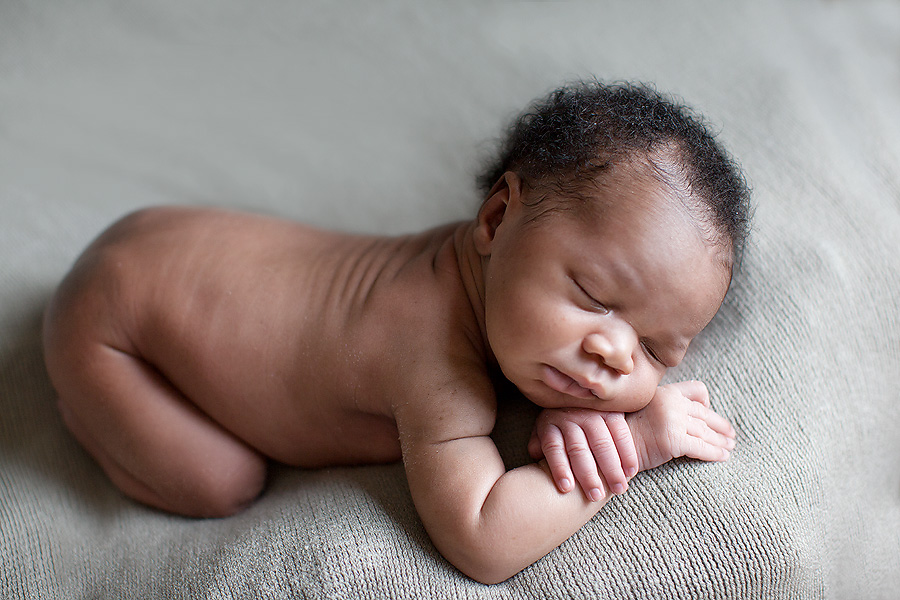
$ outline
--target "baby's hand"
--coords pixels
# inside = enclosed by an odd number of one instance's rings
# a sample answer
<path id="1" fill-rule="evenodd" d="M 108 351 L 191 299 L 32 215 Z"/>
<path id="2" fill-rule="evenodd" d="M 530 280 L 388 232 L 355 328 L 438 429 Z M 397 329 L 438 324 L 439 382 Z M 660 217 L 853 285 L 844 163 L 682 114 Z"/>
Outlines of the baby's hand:
<path id="1" fill-rule="evenodd" d="M 659 387 L 650 403 L 642 410 L 629 414 L 605 412 L 588 409 L 545 409 L 538 417 L 527 449 L 534 460 L 545 458 L 558 488 L 565 493 L 574 488 L 573 475 L 588 497 L 594 500 L 602 498 L 601 475 L 611 493 L 623 493 L 627 488 L 627 481 L 637 472 L 654 468 L 676 457 L 684 456 L 709 461 L 725 461 L 735 445 L 735 431 L 728 421 L 711 410 L 706 386 L 700 381 L 687 381 Z"/>
<path id="2" fill-rule="evenodd" d="M 639 460 L 639 470 L 643 471 L 654 468 L 674 458 L 684 456 L 707 461 L 723 461 L 728 459 L 735 444 L 735 430 L 727 420 L 712 411 L 706 386 L 700 381 L 687 381 L 659 387 L 651 402 L 642 410 L 626 415 L 626 421 L 634 438 Z"/>
<path id="3" fill-rule="evenodd" d="M 546 459 L 555 483 L 562 493 L 570 492 L 576 480 L 590 500 L 598 501 L 605 497 L 602 488 L 605 479 L 607 489 L 613 493 L 619 494 L 627 490 L 627 481 L 638 472 L 638 457 L 632 435 L 623 413 L 605 412 L 587 409 L 568 408 L 564 409 L 546 409 L 538 416 L 528 447 L 530 455 L 536 460 L 542 457 Z"/>

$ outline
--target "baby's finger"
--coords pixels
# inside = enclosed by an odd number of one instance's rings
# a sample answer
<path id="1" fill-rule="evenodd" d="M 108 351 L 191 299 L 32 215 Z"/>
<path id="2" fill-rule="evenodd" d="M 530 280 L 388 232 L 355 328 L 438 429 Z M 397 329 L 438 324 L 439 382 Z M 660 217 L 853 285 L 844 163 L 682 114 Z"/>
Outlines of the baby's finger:
<path id="1" fill-rule="evenodd" d="M 554 481 L 561 492 L 566 493 L 572 490 L 574 485 L 564 438 L 559 428 L 553 425 L 548 425 L 544 430 L 540 444 L 543 455 L 549 467 Z"/>
<path id="2" fill-rule="evenodd" d="M 722 462 L 730 459 L 730 452 L 725 448 L 717 445 L 711 444 L 699 438 L 688 436 L 686 439 L 686 446 L 684 455 L 693 458 L 710 462 Z"/>
<path id="3" fill-rule="evenodd" d="M 577 425 L 569 423 L 564 432 L 566 451 L 575 479 L 582 488 L 587 498 L 593 501 L 600 501 L 603 497 L 602 489 L 603 485 L 593 451 L 584 431 Z M 613 444 L 610 436 L 609 443 Z"/>
<path id="4" fill-rule="evenodd" d="M 685 397 L 706 407 L 710 407 L 709 393 L 705 384 L 700 381 L 692 380 L 671 384 L 680 391 Z"/>
<path id="5" fill-rule="evenodd" d="M 611 492 L 618 494 L 624 493 L 627 489 L 627 478 L 624 471 L 617 444 L 606 421 L 597 419 L 585 424 L 593 463 L 592 473 L 598 469 L 603 476 Z M 573 464 L 576 478 L 582 485 L 586 489 L 582 476 L 577 467 Z M 630 440 L 630 431 L 627 438 L 626 442 Z M 590 476 L 586 472 L 584 477 Z M 628 429 L 626 424 L 624 429 Z M 623 435 L 620 430 L 619 435 Z"/>
<path id="6" fill-rule="evenodd" d="M 688 414 L 693 417 L 702 420 L 713 430 L 729 437 L 736 437 L 736 433 L 730 422 L 726 419 L 710 409 L 694 404 L 690 409 Z"/>
<path id="7" fill-rule="evenodd" d="M 707 423 L 702 420 L 694 418 L 689 418 L 687 425 L 687 434 L 703 441 L 709 444 L 730 450 L 735 447 L 735 441 L 734 437 L 727 436 L 709 427 Z"/>
<path id="8" fill-rule="evenodd" d="M 605 421 L 616 447 L 620 461 L 621 467 L 627 480 L 638 473 L 639 462 L 635 445 L 631 431 L 626 421 L 624 413 L 607 413 L 604 418 Z M 608 476 L 606 481 L 610 482 Z"/>

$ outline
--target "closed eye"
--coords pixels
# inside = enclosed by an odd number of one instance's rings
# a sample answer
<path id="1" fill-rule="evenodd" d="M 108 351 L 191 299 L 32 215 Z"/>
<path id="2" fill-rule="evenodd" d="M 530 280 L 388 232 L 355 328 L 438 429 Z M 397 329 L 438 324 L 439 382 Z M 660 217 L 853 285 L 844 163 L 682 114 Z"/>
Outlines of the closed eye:
<path id="1" fill-rule="evenodd" d="M 667 368 L 670 366 L 664 362 L 648 342 L 642 339 L 641 345 L 650 358 L 664 367 Z"/>
<path id="2" fill-rule="evenodd" d="M 602 314 L 606 314 L 610 311 L 606 306 L 594 297 L 576 280 L 572 279 L 575 285 L 577 286 L 581 293 L 587 300 L 593 310 Z"/>

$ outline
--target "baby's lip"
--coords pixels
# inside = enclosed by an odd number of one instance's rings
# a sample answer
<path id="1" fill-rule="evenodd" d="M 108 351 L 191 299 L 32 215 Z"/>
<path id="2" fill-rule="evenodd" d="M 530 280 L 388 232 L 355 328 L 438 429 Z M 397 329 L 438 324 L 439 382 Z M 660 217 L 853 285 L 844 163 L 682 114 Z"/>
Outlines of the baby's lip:
<path id="1" fill-rule="evenodd" d="M 549 365 L 545 365 L 544 382 L 550 388 L 561 393 L 584 399 L 599 399 L 600 397 L 594 386 L 592 386 L 582 378 L 570 375 Z"/>

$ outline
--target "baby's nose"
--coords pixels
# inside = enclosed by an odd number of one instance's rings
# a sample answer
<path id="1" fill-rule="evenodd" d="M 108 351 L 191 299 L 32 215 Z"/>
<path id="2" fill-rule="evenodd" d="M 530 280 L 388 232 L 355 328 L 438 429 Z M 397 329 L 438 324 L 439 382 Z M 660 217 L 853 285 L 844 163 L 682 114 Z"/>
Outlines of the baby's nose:
<path id="1" fill-rule="evenodd" d="M 634 344 L 629 342 L 629 337 L 626 332 L 610 332 L 605 334 L 593 333 L 586 335 L 583 344 L 583 349 L 588 353 L 598 356 L 605 365 L 621 374 L 626 375 L 630 374 L 634 369 L 633 352 Z"/>

